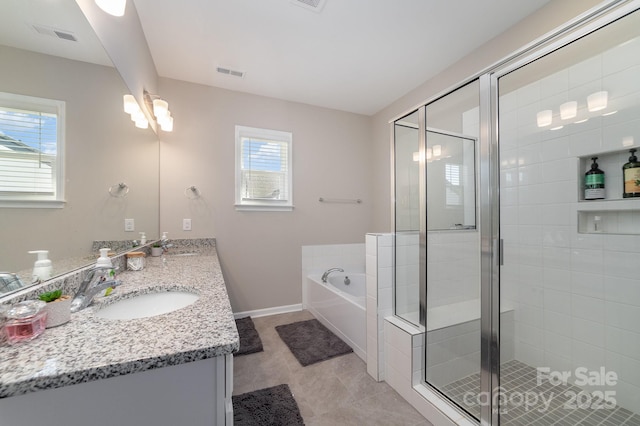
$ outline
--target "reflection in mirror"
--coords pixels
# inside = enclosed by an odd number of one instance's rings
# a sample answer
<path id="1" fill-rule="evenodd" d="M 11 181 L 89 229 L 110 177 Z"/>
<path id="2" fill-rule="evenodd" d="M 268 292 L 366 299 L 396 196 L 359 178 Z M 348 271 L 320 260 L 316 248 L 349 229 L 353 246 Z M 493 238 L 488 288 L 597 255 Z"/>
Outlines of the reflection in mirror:
<path id="1" fill-rule="evenodd" d="M 475 80 L 426 105 L 426 185 L 427 231 L 437 230 L 476 229 L 476 173 L 476 142 L 479 136 L 479 81 Z"/>
<path id="2" fill-rule="evenodd" d="M 1 225 L 0 272 L 17 273 L 25 285 L 31 283 L 35 256 L 27 251 L 48 250 L 52 264 L 52 277 L 94 262 L 96 257 L 92 250 L 93 241 L 124 241 L 122 248 L 130 247 L 134 239 L 139 239 L 139 231 L 145 231 L 149 241 L 159 237 L 158 199 L 159 195 L 159 143 L 153 131 L 137 129 L 123 111 L 122 98 L 128 91 L 116 69 L 112 65 L 84 16 L 74 1 L 25 0 L 5 0 L 0 3 L 0 55 L 5 66 L 0 67 L 0 92 L 63 101 L 65 107 L 64 136 L 59 154 L 64 158 L 64 203 L 59 207 L 9 207 L 0 203 Z M 108 189 L 125 182 L 129 192 L 124 196 L 113 196 Z M 125 231 L 125 219 L 133 219 L 134 231 Z"/>
<path id="3" fill-rule="evenodd" d="M 476 222 L 475 189 L 475 138 L 456 135 L 439 130 L 427 129 L 426 142 L 426 165 L 428 201 L 427 206 L 427 230 L 464 229 L 475 229 Z"/>
<path id="4" fill-rule="evenodd" d="M 419 144 L 418 121 L 418 111 L 417 111 L 395 122 L 394 126 L 395 196 L 396 201 L 395 210 L 396 231 L 418 231 L 420 226 L 419 207 Z"/>

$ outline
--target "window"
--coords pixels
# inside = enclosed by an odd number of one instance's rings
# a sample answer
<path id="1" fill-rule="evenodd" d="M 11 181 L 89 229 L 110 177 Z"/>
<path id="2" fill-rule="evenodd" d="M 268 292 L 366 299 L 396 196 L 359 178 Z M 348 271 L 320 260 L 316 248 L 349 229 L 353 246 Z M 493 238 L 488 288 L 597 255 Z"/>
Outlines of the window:
<path id="1" fill-rule="evenodd" d="M 62 207 L 64 198 L 63 157 L 64 102 L 0 92 L 0 207 Z"/>
<path id="2" fill-rule="evenodd" d="M 236 210 L 268 210 L 289 211 L 293 210 L 292 183 L 292 133 L 286 132 L 248 127 L 242 126 L 236 126 Z"/>
<path id="3" fill-rule="evenodd" d="M 461 195 L 462 189 L 461 184 L 461 166 L 457 164 L 451 164 L 447 163 L 445 166 L 445 174 L 446 204 L 448 206 L 458 206 L 462 205 L 462 199 Z"/>

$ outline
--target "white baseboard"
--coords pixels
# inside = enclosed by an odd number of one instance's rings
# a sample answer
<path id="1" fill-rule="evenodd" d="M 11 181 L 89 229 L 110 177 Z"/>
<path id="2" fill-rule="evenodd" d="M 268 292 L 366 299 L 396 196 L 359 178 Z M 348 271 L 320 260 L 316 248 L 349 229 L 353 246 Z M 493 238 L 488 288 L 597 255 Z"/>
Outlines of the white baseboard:
<path id="1" fill-rule="evenodd" d="M 249 316 L 254 318 L 273 315 L 300 311 L 303 309 L 301 304 L 296 304 L 292 305 L 282 306 L 277 307 L 267 308 L 249 311 L 240 312 L 234 313 L 234 319 L 243 318 Z"/>

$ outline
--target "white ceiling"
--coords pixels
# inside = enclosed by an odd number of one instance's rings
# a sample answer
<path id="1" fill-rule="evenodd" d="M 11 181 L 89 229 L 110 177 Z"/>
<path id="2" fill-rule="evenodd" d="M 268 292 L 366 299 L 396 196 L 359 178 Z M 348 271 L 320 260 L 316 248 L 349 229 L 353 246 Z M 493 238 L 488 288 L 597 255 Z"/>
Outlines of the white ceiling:
<path id="1" fill-rule="evenodd" d="M 295 5 L 289 0 L 134 0 L 159 76 L 369 115 L 377 112 L 545 4 L 550 0 L 328 0 L 319 14 Z M 243 79 L 217 73 L 217 65 L 247 72 Z"/>
<path id="2" fill-rule="evenodd" d="M 368 115 L 374 114 L 545 4 L 550 0 L 327 0 L 320 14 L 292 4 L 291 0 L 128 0 L 128 8 L 135 4 L 159 76 Z M 0 44 L 105 65 L 112 64 L 74 0 L 0 0 Z M 79 41 L 73 42 L 39 34 L 30 25 L 37 24 L 73 33 Z M 216 73 L 217 66 L 246 71 L 244 79 Z"/>
<path id="3" fill-rule="evenodd" d="M 74 0 L 0 0 L 0 44 L 51 55 L 103 65 L 113 66 L 96 35 Z M 78 41 L 71 41 L 39 33 L 34 29 L 33 24 L 72 34 Z"/>

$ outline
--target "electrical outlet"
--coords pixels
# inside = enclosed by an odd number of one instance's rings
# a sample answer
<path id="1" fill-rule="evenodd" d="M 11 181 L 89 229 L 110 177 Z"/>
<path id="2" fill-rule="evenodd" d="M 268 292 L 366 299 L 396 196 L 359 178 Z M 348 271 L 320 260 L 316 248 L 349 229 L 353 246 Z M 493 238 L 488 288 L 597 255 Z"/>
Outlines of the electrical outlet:
<path id="1" fill-rule="evenodd" d="M 125 219 L 125 225 L 124 223 L 125 231 L 126 232 L 132 232 L 135 230 L 134 219 L 130 218 L 132 219 Z"/>
<path id="2" fill-rule="evenodd" d="M 191 219 L 186 218 L 184 219 L 183 220 L 183 231 L 191 231 L 192 227 Z"/>

